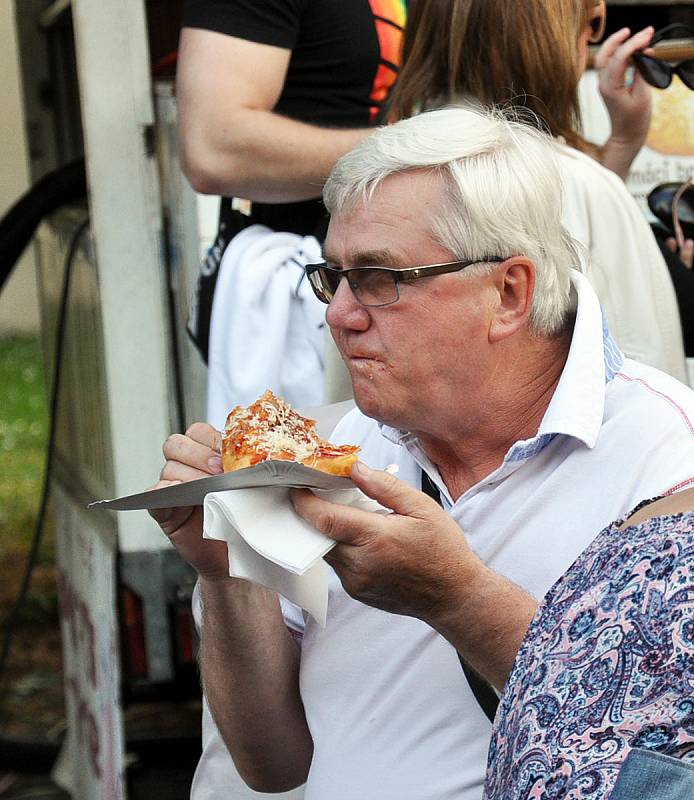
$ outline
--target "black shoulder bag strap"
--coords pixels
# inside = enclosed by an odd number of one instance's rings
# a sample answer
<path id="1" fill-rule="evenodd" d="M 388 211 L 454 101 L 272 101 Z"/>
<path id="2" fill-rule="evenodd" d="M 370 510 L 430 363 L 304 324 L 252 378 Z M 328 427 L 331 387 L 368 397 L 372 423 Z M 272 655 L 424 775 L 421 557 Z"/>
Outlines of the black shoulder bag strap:
<path id="1" fill-rule="evenodd" d="M 488 719 L 493 722 L 499 701 L 497 696 L 489 684 L 474 670 L 466 662 L 458 652 L 460 663 L 471 690 L 475 698 Z M 422 491 L 431 497 L 442 506 L 440 493 L 426 472 L 422 469 L 421 487 Z"/>

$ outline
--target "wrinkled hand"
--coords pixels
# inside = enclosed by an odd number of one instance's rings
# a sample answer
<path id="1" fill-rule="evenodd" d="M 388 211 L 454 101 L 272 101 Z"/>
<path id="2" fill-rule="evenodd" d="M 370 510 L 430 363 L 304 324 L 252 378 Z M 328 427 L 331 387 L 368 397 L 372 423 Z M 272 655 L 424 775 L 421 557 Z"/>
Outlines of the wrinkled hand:
<path id="1" fill-rule="evenodd" d="M 295 509 L 308 523 L 338 543 L 324 558 L 334 568 L 348 594 L 364 603 L 393 613 L 417 617 L 436 627 L 439 620 L 458 607 L 457 596 L 460 589 L 483 565 L 470 549 L 460 528 L 434 500 L 388 473 L 371 469 L 360 463 L 353 469 L 352 476 L 355 484 L 366 494 L 394 512 L 388 515 L 368 512 L 326 501 L 307 490 L 293 490 L 292 497 Z"/>
<path id="2" fill-rule="evenodd" d="M 630 69 L 630 61 L 635 52 L 645 49 L 653 36 L 654 29 L 650 26 L 631 36 L 629 28 L 623 28 L 613 34 L 604 41 L 596 55 L 594 63 L 599 75 L 599 90 L 609 113 L 612 131 L 605 148 L 626 152 L 622 157 L 624 162 L 628 161 L 627 169 L 613 167 L 608 163 L 604 164 L 625 177 L 631 162 L 645 142 L 650 125 L 652 109 L 652 98 L 651 89 L 637 70 Z"/>
<path id="3" fill-rule="evenodd" d="M 228 578 L 227 543 L 202 538 L 202 506 L 150 510 L 150 514 L 157 522 L 181 555 L 204 579 L 212 581 Z M 160 474 L 160 481 L 152 488 L 160 488 L 222 473 L 221 448 L 221 434 L 211 426 L 204 423 L 195 423 L 187 430 L 185 435 L 173 434 L 164 442 L 163 451 L 166 462 Z"/>
<path id="4" fill-rule="evenodd" d="M 673 236 L 666 239 L 665 244 L 672 253 L 677 254 L 679 258 L 687 269 L 692 269 L 694 266 L 694 240 L 685 238 L 683 246 L 679 251 L 676 239 Z"/>

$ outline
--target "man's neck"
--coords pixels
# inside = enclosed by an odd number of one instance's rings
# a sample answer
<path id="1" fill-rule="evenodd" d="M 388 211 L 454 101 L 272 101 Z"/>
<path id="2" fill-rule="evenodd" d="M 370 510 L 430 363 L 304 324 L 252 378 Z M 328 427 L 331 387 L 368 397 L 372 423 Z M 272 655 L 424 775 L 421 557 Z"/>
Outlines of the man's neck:
<path id="1" fill-rule="evenodd" d="M 532 438 L 536 435 L 559 382 L 566 360 L 571 340 L 571 333 L 552 339 L 532 338 L 523 350 L 522 358 L 513 361 L 505 359 L 505 364 L 516 363 L 517 367 L 510 370 L 498 370 L 485 382 L 484 401 L 478 405 L 484 411 L 475 419 L 463 419 L 459 417 L 449 425 L 443 437 L 424 432 L 415 432 L 424 452 L 437 467 L 453 499 L 455 500 L 498 468 L 512 445 L 519 441 Z"/>

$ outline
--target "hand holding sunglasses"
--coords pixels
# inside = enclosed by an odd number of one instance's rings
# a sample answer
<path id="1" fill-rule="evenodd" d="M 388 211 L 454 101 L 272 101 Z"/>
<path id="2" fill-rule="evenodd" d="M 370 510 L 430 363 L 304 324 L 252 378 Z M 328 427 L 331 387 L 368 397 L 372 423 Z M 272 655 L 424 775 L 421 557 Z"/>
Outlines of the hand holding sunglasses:
<path id="1" fill-rule="evenodd" d="M 671 83 L 675 73 L 689 89 L 694 90 L 694 59 L 687 59 L 676 64 L 672 64 L 663 59 L 640 52 L 633 55 L 634 66 L 648 83 L 655 88 L 666 89 Z M 673 23 L 656 32 L 648 47 L 652 47 L 657 43 L 665 39 L 673 32 L 684 33 L 687 38 L 694 37 L 694 28 L 680 23 Z"/>
<path id="2" fill-rule="evenodd" d="M 606 38 L 595 55 L 593 64 L 598 74 L 598 88 L 609 114 L 611 129 L 610 137 L 603 147 L 601 159 L 602 163 L 625 179 L 636 156 L 645 142 L 650 127 L 652 108 L 652 90 L 644 80 L 635 72 L 632 59 L 634 54 L 647 48 L 655 29 L 650 26 L 633 34 L 629 28 L 621 28 Z"/>

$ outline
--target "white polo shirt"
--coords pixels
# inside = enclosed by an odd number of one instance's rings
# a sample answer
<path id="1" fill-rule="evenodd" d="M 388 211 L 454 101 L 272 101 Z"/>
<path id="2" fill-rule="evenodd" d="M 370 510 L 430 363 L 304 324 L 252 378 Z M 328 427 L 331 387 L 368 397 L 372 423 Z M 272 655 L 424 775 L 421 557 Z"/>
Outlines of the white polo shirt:
<path id="1" fill-rule="evenodd" d="M 587 280 L 577 273 L 572 278 L 578 294 L 577 322 L 567 363 L 536 437 L 514 445 L 498 469 L 455 501 L 411 435 L 383 427 L 354 410 L 335 429 L 332 441 L 360 443 L 362 460 L 378 469 L 397 462 L 400 478 L 419 488 L 423 466 L 440 489 L 449 514 L 458 522 L 478 556 L 539 599 L 601 529 L 645 499 L 694 483 L 694 393 L 668 375 L 624 359 L 603 327 L 600 305 Z M 316 749 L 305 791 L 306 800 L 480 800 L 491 727 L 469 690 L 453 647 L 422 622 L 369 608 L 349 598 L 333 573 L 326 629 L 306 620 L 301 661 L 301 692 Z"/>
<path id="2" fill-rule="evenodd" d="M 578 295 L 576 324 L 567 363 L 536 437 L 514 445 L 498 469 L 453 502 L 439 475 L 411 435 L 381 426 L 355 409 L 340 422 L 331 437 L 334 442 L 360 444 L 362 460 L 377 469 L 397 462 L 401 479 L 419 488 L 423 466 L 441 491 L 447 512 L 458 522 L 476 553 L 490 566 L 540 598 L 600 530 L 645 499 L 694 484 L 694 393 L 676 380 L 652 368 L 624 359 L 604 327 L 597 297 L 585 278 L 575 272 L 572 279 Z M 302 697 L 315 746 L 313 762 L 305 790 L 305 800 L 477 800 L 481 798 L 491 726 L 472 695 L 452 646 L 425 624 L 415 619 L 385 613 L 351 600 L 332 573 L 326 629 L 322 629 L 309 618 L 304 625 L 300 678 Z M 208 715 L 204 753 L 193 789 L 195 799 L 243 796 L 234 792 L 235 770 Z M 288 623 L 293 629 L 304 624 L 301 615 L 287 610 Z"/>

